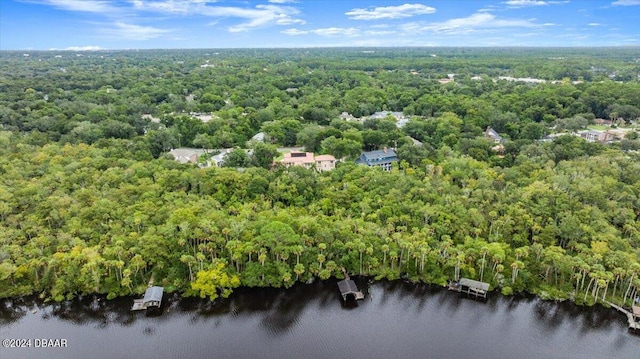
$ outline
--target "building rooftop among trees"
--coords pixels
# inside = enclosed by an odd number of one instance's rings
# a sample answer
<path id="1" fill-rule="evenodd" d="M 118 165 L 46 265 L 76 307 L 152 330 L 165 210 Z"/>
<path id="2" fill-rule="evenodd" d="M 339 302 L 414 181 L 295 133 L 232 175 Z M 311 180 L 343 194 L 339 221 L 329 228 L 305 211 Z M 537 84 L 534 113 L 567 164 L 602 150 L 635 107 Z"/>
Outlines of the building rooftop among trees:
<path id="1" fill-rule="evenodd" d="M 315 166 L 318 171 L 328 171 L 334 169 L 336 161 L 335 157 L 330 155 L 322 155 L 315 157 L 312 152 L 306 152 L 292 151 L 292 152 L 284 154 L 284 158 L 280 161 L 284 166 L 288 167 L 295 166 L 299 166 L 304 167 L 309 169 Z"/>
<path id="2" fill-rule="evenodd" d="M 396 153 L 393 149 L 387 149 L 386 147 L 381 150 L 370 151 L 362 153 L 359 158 L 354 162 L 357 164 L 363 164 L 371 167 L 376 166 L 380 167 L 386 171 L 390 171 L 392 167 L 392 164 L 398 161 L 398 157 Z"/>

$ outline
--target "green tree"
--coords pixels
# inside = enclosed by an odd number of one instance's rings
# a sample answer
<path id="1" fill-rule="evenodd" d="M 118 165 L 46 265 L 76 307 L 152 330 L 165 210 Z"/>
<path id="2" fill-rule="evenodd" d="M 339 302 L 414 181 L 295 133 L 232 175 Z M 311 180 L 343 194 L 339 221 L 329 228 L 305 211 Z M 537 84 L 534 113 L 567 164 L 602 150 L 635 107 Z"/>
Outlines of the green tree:
<path id="1" fill-rule="evenodd" d="M 226 154 L 223 160 L 222 167 L 239 167 L 243 168 L 249 166 L 251 162 L 249 157 L 244 149 L 237 148 L 232 150 Z"/>
<path id="2" fill-rule="evenodd" d="M 149 131 L 147 134 L 147 138 L 149 149 L 151 153 L 154 158 L 158 158 L 161 154 L 165 153 L 174 148 L 178 146 L 178 142 L 175 136 L 171 132 L 164 130 L 160 130 L 156 131 Z"/>
<path id="3" fill-rule="evenodd" d="M 196 279 L 191 284 L 191 289 L 197 293 L 202 298 L 208 297 L 212 301 L 216 299 L 221 294 L 223 298 L 227 298 L 232 292 L 232 290 L 240 285 L 240 278 L 236 275 L 229 275 L 226 270 L 226 265 L 222 262 L 217 261 L 211 264 L 209 269 L 198 271 L 196 275 Z"/>
<path id="4" fill-rule="evenodd" d="M 260 167 L 267 169 L 271 168 L 273 163 L 273 159 L 279 155 L 279 154 L 275 146 L 263 143 L 256 143 L 253 147 L 253 152 L 251 156 L 251 162 L 253 166 Z"/>
<path id="5" fill-rule="evenodd" d="M 347 139 L 339 139 L 332 136 L 325 139 L 321 142 L 321 146 L 324 152 L 332 155 L 338 158 L 353 158 L 357 157 L 360 153 L 362 148 L 361 144 L 353 140 Z"/>

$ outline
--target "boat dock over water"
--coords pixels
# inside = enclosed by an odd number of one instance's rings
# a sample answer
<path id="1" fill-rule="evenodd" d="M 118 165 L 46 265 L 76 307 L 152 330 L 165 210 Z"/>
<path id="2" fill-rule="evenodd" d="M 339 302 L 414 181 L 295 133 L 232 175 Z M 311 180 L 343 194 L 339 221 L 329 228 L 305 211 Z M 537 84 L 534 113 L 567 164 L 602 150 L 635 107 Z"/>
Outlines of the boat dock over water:
<path id="1" fill-rule="evenodd" d="M 469 297 L 474 297 L 475 299 L 479 299 L 486 300 L 489 287 L 489 283 L 482 282 L 466 278 L 462 278 L 457 281 L 451 281 L 449 284 L 448 289 L 452 291 L 458 292 L 466 295 Z"/>
<path id="2" fill-rule="evenodd" d="M 157 286 L 151 286 L 146 289 L 144 297 L 140 299 L 135 299 L 133 305 L 131 309 L 133 311 L 150 309 L 155 308 L 159 308 L 161 305 L 163 294 L 164 288 Z"/>
<path id="3" fill-rule="evenodd" d="M 610 302 L 605 302 L 613 308 L 621 312 L 627 316 L 628 321 L 629 331 L 634 332 L 632 333 L 640 334 L 640 322 L 637 320 L 640 320 L 640 306 L 632 305 L 632 313 L 621 307 Z"/>
<path id="4" fill-rule="evenodd" d="M 354 281 L 350 279 L 349 275 L 343 267 L 343 271 L 345 275 L 345 279 L 338 282 L 337 284 L 344 302 L 360 300 L 364 299 L 364 295 L 357 287 Z"/>

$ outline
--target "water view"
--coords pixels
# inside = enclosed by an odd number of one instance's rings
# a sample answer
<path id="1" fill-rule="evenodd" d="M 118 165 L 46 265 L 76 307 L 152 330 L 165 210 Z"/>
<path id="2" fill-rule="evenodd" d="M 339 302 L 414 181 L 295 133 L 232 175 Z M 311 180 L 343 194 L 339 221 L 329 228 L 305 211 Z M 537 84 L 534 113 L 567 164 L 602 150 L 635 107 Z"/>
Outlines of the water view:
<path id="1" fill-rule="evenodd" d="M 183 299 L 166 294 L 162 312 L 155 316 L 142 312 L 130 312 L 132 297 L 109 301 L 99 298 L 86 298 L 60 304 L 42 305 L 30 300 L 0 302 L 1 338 L 30 339 L 67 339 L 67 348 L 1 348 L 1 358 L 259 358 L 584 358 L 638 358 L 640 354 L 640 337 L 628 334 L 625 317 L 614 311 L 600 307 L 588 308 L 565 303 L 547 302 L 531 297 L 503 297 L 493 292 L 486 303 L 465 299 L 441 288 L 397 282 L 370 283 L 359 279 L 358 284 L 367 297 L 352 308 L 341 304 L 335 281 L 296 286 L 288 290 L 266 289 L 239 289 L 229 299 L 215 304 L 199 299 Z"/>

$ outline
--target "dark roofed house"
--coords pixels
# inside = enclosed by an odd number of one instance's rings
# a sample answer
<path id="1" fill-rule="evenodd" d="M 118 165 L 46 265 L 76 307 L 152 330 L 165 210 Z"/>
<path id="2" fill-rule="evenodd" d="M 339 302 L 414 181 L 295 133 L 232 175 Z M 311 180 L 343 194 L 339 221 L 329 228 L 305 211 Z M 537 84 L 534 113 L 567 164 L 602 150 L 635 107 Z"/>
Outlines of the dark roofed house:
<path id="1" fill-rule="evenodd" d="M 159 286 L 152 286 L 147 289 L 143 298 L 143 303 L 147 308 L 152 307 L 159 307 L 161 303 L 163 295 L 164 288 Z"/>
<path id="2" fill-rule="evenodd" d="M 372 167 L 377 166 L 381 168 L 386 171 L 390 171 L 394 162 L 398 162 L 398 157 L 396 153 L 393 149 L 387 149 L 386 146 L 383 150 L 379 150 L 367 152 L 362 153 L 359 158 L 354 162 L 357 164 L 363 164 Z"/>
<path id="3" fill-rule="evenodd" d="M 264 132 L 260 132 L 258 133 L 252 137 L 250 141 L 255 142 L 267 142 L 265 141 L 267 137 L 265 133 Z"/>
<path id="4" fill-rule="evenodd" d="M 482 282 L 466 278 L 462 278 L 455 282 L 450 282 L 449 286 L 449 290 L 455 291 L 468 296 L 473 296 L 477 299 L 480 298 L 485 300 L 490 287 L 489 283 Z"/>
<path id="5" fill-rule="evenodd" d="M 152 286 L 148 287 L 143 298 L 141 299 L 135 299 L 133 305 L 132 310 L 141 310 L 155 308 L 159 308 L 161 304 L 163 295 L 164 288 L 159 286 Z"/>
<path id="6" fill-rule="evenodd" d="M 488 292 L 489 288 L 489 283 L 482 282 L 465 278 L 461 278 L 459 282 L 461 286 L 475 289 L 477 291 Z"/>
<path id="7" fill-rule="evenodd" d="M 504 144 L 505 140 L 492 128 L 491 127 L 487 127 L 487 129 L 484 134 L 486 138 L 488 138 L 493 141 L 497 144 Z"/>

